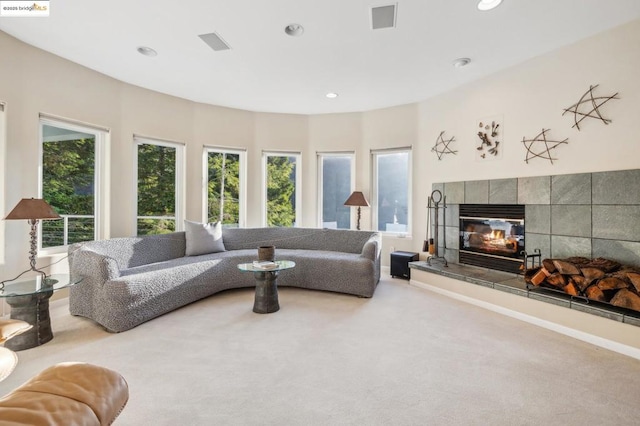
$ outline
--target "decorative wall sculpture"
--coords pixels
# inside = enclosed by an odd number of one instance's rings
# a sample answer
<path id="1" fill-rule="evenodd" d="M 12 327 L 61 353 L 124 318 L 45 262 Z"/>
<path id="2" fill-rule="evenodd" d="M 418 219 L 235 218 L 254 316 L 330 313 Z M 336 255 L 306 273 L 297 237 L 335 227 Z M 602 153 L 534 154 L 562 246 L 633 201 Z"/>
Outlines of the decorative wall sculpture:
<path id="1" fill-rule="evenodd" d="M 444 139 L 444 135 L 445 131 L 441 131 L 438 137 L 434 146 L 432 147 L 431 151 L 436 153 L 438 157 L 438 160 L 441 160 L 444 154 L 456 154 L 458 150 L 452 150 L 449 146 L 454 140 L 455 142 L 455 137 L 453 136 L 449 139 Z"/>
<path id="2" fill-rule="evenodd" d="M 478 120 L 477 129 L 478 127 L 477 136 L 479 140 L 479 144 L 476 148 L 476 159 L 483 160 L 495 159 L 501 157 L 503 146 L 502 147 L 503 140 L 502 135 L 503 131 L 502 118 L 499 116 L 495 116 L 484 119 Z"/>
<path id="3" fill-rule="evenodd" d="M 603 105 L 611 99 L 619 99 L 617 91 L 614 95 L 608 96 L 594 96 L 594 90 L 600 85 L 590 86 L 588 91 L 584 93 L 578 102 L 568 108 L 564 109 L 563 116 L 567 113 L 572 113 L 574 117 L 574 127 L 581 131 L 579 124 L 586 118 L 592 118 L 601 120 L 605 124 L 607 125 L 613 121 L 603 117 L 599 109 Z"/>
<path id="4" fill-rule="evenodd" d="M 525 161 L 528 165 L 530 159 L 537 158 L 548 159 L 553 165 L 553 161 L 558 159 L 551 157 L 551 151 L 562 144 L 568 144 L 568 138 L 561 141 L 558 141 L 547 139 L 547 132 L 551 130 L 543 128 L 541 132 L 535 138 L 527 140 L 523 137 L 522 143 L 527 151 Z M 536 144 L 536 148 L 534 149 L 534 144 Z"/>

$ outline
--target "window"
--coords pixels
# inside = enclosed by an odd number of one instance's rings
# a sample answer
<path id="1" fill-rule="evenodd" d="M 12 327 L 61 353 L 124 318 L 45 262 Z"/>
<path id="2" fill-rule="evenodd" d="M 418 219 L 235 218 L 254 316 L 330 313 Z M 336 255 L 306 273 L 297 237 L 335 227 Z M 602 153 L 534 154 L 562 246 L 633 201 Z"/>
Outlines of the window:
<path id="1" fill-rule="evenodd" d="M 285 227 L 298 226 L 300 220 L 301 200 L 300 196 L 301 180 L 301 172 L 300 168 L 301 158 L 301 153 L 263 152 L 263 223 L 267 226 L 281 226 Z"/>
<path id="2" fill-rule="evenodd" d="M 351 212 L 349 207 L 344 205 L 344 203 L 354 189 L 354 166 L 355 162 L 353 153 L 318 153 L 318 206 L 319 226 L 324 228 L 345 229 L 351 229 Z"/>
<path id="3" fill-rule="evenodd" d="M 102 186 L 106 180 L 102 175 L 106 174 L 105 150 L 109 131 L 79 124 L 61 121 L 41 116 L 40 121 L 41 149 L 41 197 L 55 209 L 62 219 L 42 221 L 40 228 L 41 233 L 40 248 L 45 249 L 61 248 L 73 243 L 97 239 L 106 238 L 104 214 L 107 204 L 105 199 L 107 192 Z"/>
<path id="4" fill-rule="evenodd" d="M 242 150 L 215 148 L 205 147 L 205 154 L 204 158 L 206 183 L 205 188 L 205 215 L 208 222 L 215 222 L 220 221 L 224 227 L 243 227 L 245 223 L 245 183 L 246 169 L 245 164 L 246 152 Z"/>
<path id="5" fill-rule="evenodd" d="M 409 234 L 411 230 L 411 148 L 372 151 L 373 189 L 373 217 L 375 229 L 379 231 L 400 234 Z"/>
<path id="6" fill-rule="evenodd" d="M 184 145 L 177 143 L 134 136 L 135 145 L 136 177 L 136 227 L 138 235 L 163 234 L 183 229 L 184 159 Z"/>

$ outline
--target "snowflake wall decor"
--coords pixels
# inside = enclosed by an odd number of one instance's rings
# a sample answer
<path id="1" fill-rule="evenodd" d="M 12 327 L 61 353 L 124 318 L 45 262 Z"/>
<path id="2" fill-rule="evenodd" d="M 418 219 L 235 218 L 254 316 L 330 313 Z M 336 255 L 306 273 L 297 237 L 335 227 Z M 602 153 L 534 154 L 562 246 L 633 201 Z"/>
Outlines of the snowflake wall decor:
<path id="1" fill-rule="evenodd" d="M 523 137 L 522 143 L 523 143 L 527 152 L 525 161 L 528 165 L 529 159 L 537 158 L 548 159 L 553 165 L 553 161 L 558 159 L 551 157 L 551 151 L 562 144 L 568 144 L 568 138 L 561 141 L 556 141 L 547 139 L 547 132 L 551 130 L 543 128 L 541 133 L 538 134 L 535 138 L 528 140 Z M 534 152 L 533 146 L 535 143 L 537 148 Z M 544 147 L 538 145 L 543 143 Z"/>
<path id="2" fill-rule="evenodd" d="M 589 90 L 585 92 L 577 103 L 568 108 L 564 109 L 563 116 L 567 113 L 572 113 L 574 117 L 574 124 L 571 128 L 576 127 L 579 131 L 581 130 L 579 125 L 585 118 L 592 118 L 601 120 L 605 124 L 607 125 L 613 121 L 603 117 L 599 110 L 602 105 L 612 99 L 618 99 L 618 92 L 610 96 L 598 96 L 594 97 L 594 91 L 599 85 L 591 86 Z"/>
<path id="3" fill-rule="evenodd" d="M 432 148 L 431 151 L 436 153 L 438 157 L 438 160 L 441 160 L 444 154 L 457 154 L 457 150 L 452 150 L 449 146 L 454 140 L 455 142 L 455 137 L 453 136 L 449 139 L 444 139 L 444 135 L 445 131 L 441 131 L 437 139 L 435 144 Z"/>

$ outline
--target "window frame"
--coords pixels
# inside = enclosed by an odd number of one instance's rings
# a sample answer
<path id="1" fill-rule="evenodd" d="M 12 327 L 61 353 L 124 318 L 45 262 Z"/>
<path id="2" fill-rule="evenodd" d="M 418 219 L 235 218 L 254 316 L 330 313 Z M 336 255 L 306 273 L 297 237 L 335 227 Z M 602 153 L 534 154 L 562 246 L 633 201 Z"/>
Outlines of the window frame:
<path id="1" fill-rule="evenodd" d="M 0 160 L 3 166 L 2 172 L 0 174 L 0 206 L 5 206 L 5 210 L 6 212 L 5 199 L 5 189 L 6 169 L 7 171 L 6 162 L 6 103 L 0 100 Z M 5 221 L 2 221 L 0 228 L 0 264 L 5 265 Z"/>
<path id="2" fill-rule="evenodd" d="M 186 210 L 185 204 L 186 196 L 186 148 L 184 143 L 180 142 L 157 138 L 133 134 L 133 195 L 132 199 L 133 207 L 133 228 L 137 236 L 138 228 L 138 161 L 138 146 L 144 144 L 154 145 L 173 148 L 176 148 L 175 193 L 175 204 L 174 209 L 175 215 L 174 219 L 176 232 L 184 230 L 184 222 Z"/>
<path id="3" fill-rule="evenodd" d="M 261 209 L 262 213 L 261 222 L 263 227 L 267 227 L 267 162 L 269 157 L 296 157 L 296 163 L 295 196 L 295 218 L 294 227 L 301 227 L 302 213 L 302 153 L 298 151 L 263 150 L 262 154 L 261 167 L 262 165 L 261 194 Z"/>
<path id="4" fill-rule="evenodd" d="M 371 178 L 372 198 L 371 202 L 372 208 L 372 221 L 373 229 L 384 235 L 410 237 L 412 234 L 412 197 L 413 163 L 412 146 L 371 150 Z M 397 154 L 400 153 L 408 153 L 407 166 L 407 227 L 406 232 L 379 231 L 378 203 L 378 166 L 377 155 Z"/>
<path id="5" fill-rule="evenodd" d="M 109 220 L 109 211 L 110 201 L 109 182 L 110 166 L 108 161 L 110 144 L 110 129 L 69 119 L 56 117 L 41 113 L 39 117 L 39 152 L 38 175 L 38 197 L 43 199 L 44 185 L 43 179 L 44 169 L 43 159 L 44 151 L 44 125 L 58 127 L 82 133 L 93 134 L 95 138 L 94 157 L 94 240 L 108 239 L 110 235 Z M 48 255 L 64 253 L 68 250 L 68 245 L 55 246 L 43 248 L 42 243 L 43 239 L 42 227 L 38 227 L 38 255 Z"/>
<path id="6" fill-rule="evenodd" d="M 323 214 L 323 206 L 324 202 L 323 197 L 323 192 L 324 185 L 323 166 L 325 158 L 338 157 L 347 157 L 350 161 L 350 194 L 355 190 L 356 155 L 354 151 L 345 151 L 343 152 L 317 152 L 317 225 L 320 229 L 324 227 Z M 354 225 L 352 216 L 350 213 L 349 228 L 345 229 L 351 229 Z"/>
<path id="7" fill-rule="evenodd" d="M 210 153 L 223 153 L 239 155 L 239 178 L 240 182 L 239 195 L 239 219 L 238 227 L 242 228 L 246 227 L 247 176 L 247 150 L 240 148 L 209 146 L 205 145 L 203 149 L 202 198 L 203 202 L 202 207 L 202 221 L 206 223 L 209 217 L 208 206 L 208 159 Z"/>

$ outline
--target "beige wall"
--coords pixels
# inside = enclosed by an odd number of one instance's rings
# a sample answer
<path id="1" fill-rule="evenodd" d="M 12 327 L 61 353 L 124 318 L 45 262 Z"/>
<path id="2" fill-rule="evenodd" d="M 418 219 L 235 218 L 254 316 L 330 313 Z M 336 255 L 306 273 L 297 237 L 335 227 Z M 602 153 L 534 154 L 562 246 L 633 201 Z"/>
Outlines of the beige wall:
<path id="1" fill-rule="evenodd" d="M 193 220 L 202 219 L 202 145 L 213 145 L 246 148 L 248 153 L 248 226 L 260 226 L 260 161 L 262 149 L 302 151 L 303 161 L 303 226 L 317 226 L 316 152 L 334 150 L 356 151 L 356 187 L 371 197 L 370 149 L 413 145 L 413 234 L 407 238 L 385 237 L 383 263 L 387 265 L 390 248 L 420 251 L 426 228 L 426 202 L 433 182 L 543 175 L 638 168 L 637 146 L 640 133 L 640 80 L 636 77 L 640 64 L 640 20 L 632 23 L 534 59 L 455 90 L 419 103 L 360 113 L 309 116 L 252 112 L 200 104 L 146 90 L 118 81 L 25 44 L 0 31 L 0 100 L 7 102 L 7 140 L 5 164 L 5 214 L 23 197 L 36 196 L 38 188 L 38 114 L 42 112 L 111 128 L 111 213 L 110 222 L 111 236 L 124 236 L 133 234 L 133 184 L 132 135 L 136 134 L 184 142 L 187 147 L 187 182 L 186 217 Z M 601 94 L 620 92 L 620 100 L 612 101 L 602 109 L 614 122 L 607 126 L 594 120 L 585 121 L 582 132 L 571 128 L 571 118 L 562 115 L 562 110 L 575 102 L 591 84 L 600 84 Z M 504 155 L 500 161 L 480 163 L 474 157 L 476 144 L 475 127 L 477 119 L 496 114 L 504 116 Z M 27 267 L 28 233 L 27 223 L 1 223 L 5 228 L 5 263 L 0 266 L 0 276 L 7 277 Z M 534 137 L 543 128 L 550 128 L 553 138 L 569 138 L 569 145 L 559 147 L 555 153 L 559 160 L 554 164 L 538 159 L 526 165 L 522 137 Z M 442 129 L 457 139 L 452 146 L 459 154 L 444 156 L 440 162 L 430 150 Z M 371 227 L 371 209 L 363 209 L 363 230 Z M 52 259 L 40 259 L 38 264 L 47 264 Z"/>

